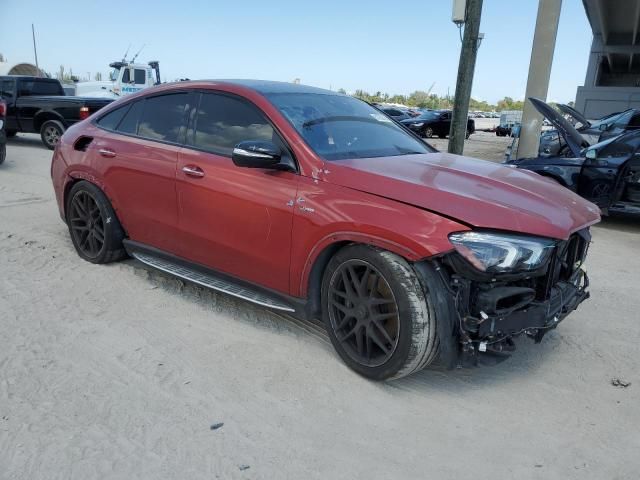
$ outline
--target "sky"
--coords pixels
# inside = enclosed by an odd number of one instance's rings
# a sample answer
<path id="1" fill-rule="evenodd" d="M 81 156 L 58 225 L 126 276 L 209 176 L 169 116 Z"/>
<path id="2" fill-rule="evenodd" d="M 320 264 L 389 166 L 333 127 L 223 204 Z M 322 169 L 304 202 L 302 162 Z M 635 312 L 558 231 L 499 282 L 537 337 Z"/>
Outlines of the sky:
<path id="1" fill-rule="evenodd" d="M 130 56 L 145 44 L 138 61 L 159 60 L 162 80 L 214 78 L 253 78 L 287 81 L 299 78 L 301 83 L 325 88 L 408 94 L 416 90 L 427 90 L 435 82 L 433 93 L 454 95 L 460 48 L 459 31 L 451 21 L 452 0 L 367 0 L 272 0 L 206 1 L 184 0 L 132 0 L 117 2 L 58 0 L 52 12 L 50 0 L 0 0 L 2 19 L 0 29 L 0 51 L 9 62 L 34 62 L 30 23 L 35 23 L 39 64 L 53 74 L 62 65 L 80 75 L 109 72 L 108 62 L 120 60 L 131 43 Z M 505 96 L 524 99 L 538 0 L 484 0 L 481 29 L 485 36 L 478 53 L 472 97 L 494 103 Z M 592 35 L 581 0 L 564 0 L 562 10 L 548 96 L 549 100 L 567 102 L 575 99 L 576 88 L 584 82 Z"/>

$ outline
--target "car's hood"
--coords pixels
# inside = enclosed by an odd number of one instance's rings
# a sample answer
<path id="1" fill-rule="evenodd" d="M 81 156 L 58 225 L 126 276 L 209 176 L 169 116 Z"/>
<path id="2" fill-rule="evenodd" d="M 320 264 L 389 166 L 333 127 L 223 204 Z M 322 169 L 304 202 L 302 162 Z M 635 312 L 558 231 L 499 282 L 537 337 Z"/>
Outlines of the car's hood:
<path id="1" fill-rule="evenodd" d="M 531 172 L 490 162 L 438 152 L 427 154 L 342 160 L 333 162 L 328 167 L 327 181 L 429 210 L 475 227 L 513 231 L 554 238 L 565 239 L 574 231 L 597 222 L 600 217 L 598 208 L 594 205 L 554 182 Z"/>
<path id="2" fill-rule="evenodd" d="M 582 149 L 586 142 L 582 135 L 557 111 L 541 100 L 531 96 L 529 99 L 534 106 L 544 117 L 548 119 L 564 139 L 574 156 L 578 157 Z"/>
<path id="3" fill-rule="evenodd" d="M 563 113 L 572 117 L 578 122 L 582 125 L 582 128 L 588 128 L 592 125 L 585 116 L 576 110 L 572 107 L 568 105 L 562 104 L 557 104 L 558 109 L 560 109 Z"/>

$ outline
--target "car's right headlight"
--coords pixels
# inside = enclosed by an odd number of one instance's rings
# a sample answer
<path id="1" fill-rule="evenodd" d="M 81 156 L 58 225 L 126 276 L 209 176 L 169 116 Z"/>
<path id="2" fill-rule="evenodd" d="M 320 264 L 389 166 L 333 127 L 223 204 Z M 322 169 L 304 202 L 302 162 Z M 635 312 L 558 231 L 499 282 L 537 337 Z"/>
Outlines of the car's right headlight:
<path id="1" fill-rule="evenodd" d="M 477 269 L 484 272 L 493 273 L 511 273 L 536 270 L 548 262 L 556 245 L 556 241 L 546 238 L 514 234 L 472 231 L 449 234 L 449 239 L 455 249 Z"/>

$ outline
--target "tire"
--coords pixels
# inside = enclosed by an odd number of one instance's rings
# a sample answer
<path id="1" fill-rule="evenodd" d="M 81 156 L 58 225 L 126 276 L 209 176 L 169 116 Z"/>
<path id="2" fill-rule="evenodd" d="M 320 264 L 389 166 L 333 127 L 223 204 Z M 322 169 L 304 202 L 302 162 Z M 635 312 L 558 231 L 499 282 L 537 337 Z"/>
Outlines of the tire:
<path id="1" fill-rule="evenodd" d="M 425 138 L 432 138 L 434 133 L 432 128 L 430 127 L 426 127 L 423 134 Z"/>
<path id="2" fill-rule="evenodd" d="M 16 136 L 17 132 L 16 130 L 7 130 L 5 133 L 7 138 L 12 138 Z"/>
<path id="3" fill-rule="evenodd" d="M 40 129 L 40 133 L 42 141 L 46 147 L 52 150 L 54 149 L 63 134 L 65 130 L 61 122 L 54 120 L 50 120 L 43 123 Z"/>
<path id="4" fill-rule="evenodd" d="M 0 144 L 0 165 L 2 165 L 6 158 L 6 144 L 2 143 L 4 144 Z"/>
<path id="5" fill-rule="evenodd" d="M 79 256 L 85 260 L 97 264 L 110 263 L 127 257 L 122 241 L 125 237 L 124 231 L 109 201 L 105 195 L 97 186 L 85 181 L 81 181 L 73 185 L 68 195 L 65 217 L 73 244 Z"/>
<path id="6" fill-rule="evenodd" d="M 402 377 L 424 368 L 437 357 L 439 344 L 436 328 L 437 321 L 430 295 L 426 296 L 415 271 L 403 258 L 390 252 L 363 245 L 351 245 L 339 250 L 330 261 L 324 273 L 321 292 L 323 320 L 332 343 L 340 357 L 351 369 L 372 380 L 388 380 Z"/>
<path id="7" fill-rule="evenodd" d="M 469 139 L 470 135 L 471 135 L 471 131 L 467 130 L 466 132 L 465 139 Z"/>

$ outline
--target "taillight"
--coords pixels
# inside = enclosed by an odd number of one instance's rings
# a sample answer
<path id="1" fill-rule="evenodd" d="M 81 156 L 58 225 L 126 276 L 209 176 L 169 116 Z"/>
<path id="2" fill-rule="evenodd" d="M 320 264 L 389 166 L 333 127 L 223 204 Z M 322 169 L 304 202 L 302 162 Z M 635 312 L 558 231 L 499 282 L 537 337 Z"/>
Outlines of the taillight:
<path id="1" fill-rule="evenodd" d="M 89 117 L 89 108 L 85 106 L 84 106 L 80 108 L 79 116 L 81 120 L 83 120 Z"/>
<path id="2" fill-rule="evenodd" d="M 0 101 L 0 117 L 2 117 L 6 116 L 6 109 L 7 111 L 6 105 L 4 102 Z"/>

